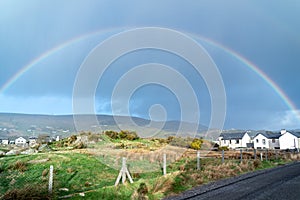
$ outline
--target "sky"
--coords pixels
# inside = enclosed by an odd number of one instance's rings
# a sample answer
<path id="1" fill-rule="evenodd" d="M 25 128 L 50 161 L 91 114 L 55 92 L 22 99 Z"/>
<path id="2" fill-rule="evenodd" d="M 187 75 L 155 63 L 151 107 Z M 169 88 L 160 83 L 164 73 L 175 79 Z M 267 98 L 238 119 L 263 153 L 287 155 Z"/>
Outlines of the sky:
<path id="1" fill-rule="evenodd" d="M 220 1 L 214 0 L 186 0 L 145 1 L 131 0 L 126 1 L 82 0 L 73 1 L 65 0 L 44 1 L 36 0 L 0 0 L 0 112 L 60 115 L 61 114 L 74 114 L 74 100 L 87 98 L 84 91 L 75 97 L 76 84 L 95 88 L 93 99 L 93 112 L 99 114 L 128 115 L 157 120 L 181 120 L 201 123 L 208 126 L 213 119 L 220 120 L 224 114 L 224 129 L 265 129 L 272 130 L 300 128 L 300 95 L 299 91 L 300 57 L 300 2 L 296 0 L 278 1 L 247 0 L 243 1 L 237 0 Z M 207 77 L 185 58 L 167 49 L 143 48 L 130 51 L 111 61 L 101 76 L 93 71 L 86 74 L 85 79 L 78 83 L 78 78 L 93 51 L 110 39 L 118 38 L 122 33 L 147 27 L 154 27 L 162 30 L 171 30 L 175 33 L 180 33 L 199 45 L 213 63 L 217 71 L 217 75 Z M 150 35 L 123 40 L 120 44 L 109 46 L 108 50 L 97 57 L 97 62 L 105 59 L 110 52 L 117 52 L 121 49 L 151 38 L 157 43 L 185 49 L 185 54 L 200 58 L 188 45 L 175 37 L 160 37 L 160 32 L 157 37 Z M 222 88 L 211 85 L 222 79 Z M 226 113 L 216 105 L 216 101 L 225 106 Z M 96 85 L 91 86 L 93 77 L 97 77 Z M 226 102 L 222 97 L 224 89 Z"/>

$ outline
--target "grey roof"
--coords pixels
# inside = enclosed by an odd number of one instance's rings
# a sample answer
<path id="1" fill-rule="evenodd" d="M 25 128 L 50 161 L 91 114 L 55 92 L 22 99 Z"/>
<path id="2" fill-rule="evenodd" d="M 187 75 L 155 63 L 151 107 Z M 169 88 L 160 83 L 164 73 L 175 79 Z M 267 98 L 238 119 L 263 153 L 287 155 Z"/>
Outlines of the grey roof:
<path id="1" fill-rule="evenodd" d="M 247 133 L 250 137 L 252 139 L 257 135 L 257 131 L 247 131 Z"/>
<path id="2" fill-rule="evenodd" d="M 279 133 L 265 132 L 258 132 L 256 135 L 256 136 L 260 134 L 264 136 L 269 139 L 280 139 L 278 138 L 282 135 Z"/>
<path id="3" fill-rule="evenodd" d="M 239 139 L 243 139 L 242 138 L 245 134 L 247 132 L 240 132 L 238 133 L 223 133 L 219 136 L 224 138 L 222 139 L 224 140 Z"/>
<path id="4" fill-rule="evenodd" d="M 13 136 L 9 137 L 10 142 L 11 141 L 16 140 L 16 139 L 21 137 L 27 140 L 28 140 L 28 137 L 26 136 Z"/>
<path id="5" fill-rule="evenodd" d="M 298 132 L 286 131 L 297 137 L 298 138 L 300 138 L 300 132 Z"/>

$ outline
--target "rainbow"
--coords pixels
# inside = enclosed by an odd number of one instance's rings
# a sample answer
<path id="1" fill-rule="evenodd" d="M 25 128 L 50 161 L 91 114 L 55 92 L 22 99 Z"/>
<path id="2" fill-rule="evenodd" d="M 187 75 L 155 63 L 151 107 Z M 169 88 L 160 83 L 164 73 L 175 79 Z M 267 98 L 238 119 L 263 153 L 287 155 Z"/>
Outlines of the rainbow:
<path id="1" fill-rule="evenodd" d="M 89 38 L 89 37 L 102 34 L 111 31 L 120 31 L 120 28 L 111 28 L 107 29 L 104 29 L 88 33 L 88 34 L 81 35 L 73 38 L 48 50 L 32 60 L 15 73 L 0 89 L 0 94 L 4 92 L 15 82 L 24 74 L 31 69 L 31 68 L 39 63 L 45 59 L 62 50 L 69 46 Z"/>
<path id="2" fill-rule="evenodd" d="M 242 63 L 254 72 L 266 82 L 284 101 L 287 106 L 291 109 L 293 110 L 297 110 L 297 108 L 296 106 L 289 98 L 280 87 L 280 86 L 273 81 L 268 75 L 253 63 L 238 53 L 231 49 L 217 42 L 199 35 L 191 34 L 189 35 L 193 36 L 191 37 L 198 38 L 211 45 L 217 47 L 221 49 L 228 54 Z"/>
<path id="3" fill-rule="evenodd" d="M 297 107 L 289 98 L 279 86 L 263 71 L 253 63 L 238 53 L 231 49 L 217 42 L 199 35 L 182 31 L 180 31 L 186 34 L 191 36 L 191 38 L 198 39 L 203 41 L 211 45 L 221 49 L 225 52 L 233 57 L 242 63 L 249 68 L 265 81 L 280 97 L 285 103 L 292 111 L 297 111 Z M 71 45 L 86 39 L 92 36 L 105 33 L 109 31 L 119 31 L 125 30 L 131 27 L 123 27 L 121 28 L 112 28 L 90 32 L 86 34 L 78 36 L 67 41 L 43 53 L 31 61 L 23 67 L 6 82 L 0 89 L 0 94 L 6 90 L 20 77 L 34 66 L 43 60 Z M 300 113 L 297 116 L 300 121 Z"/>

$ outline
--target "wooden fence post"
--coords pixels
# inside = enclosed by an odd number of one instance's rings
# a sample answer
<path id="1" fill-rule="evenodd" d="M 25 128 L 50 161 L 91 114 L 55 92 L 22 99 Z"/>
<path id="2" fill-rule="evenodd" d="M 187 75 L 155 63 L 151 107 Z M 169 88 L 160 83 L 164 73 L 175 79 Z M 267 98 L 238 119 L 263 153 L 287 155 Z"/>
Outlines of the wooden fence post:
<path id="1" fill-rule="evenodd" d="M 200 151 L 197 151 L 197 170 L 200 170 L 201 169 L 200 164 Z"/>
<path id="2" fill-rule="evenodd" d="M 243 154 L 241 153 L 243 153 L 241 148 L 240 151 L 240 162 L 242 162 L 243 158 Z"/>
<path id="3" fill-rule="evenodd" d="M 164 152 L 163 157 L 163 175 L 166 175 L 167 174 L 166 165 L 167 167 L 166 160 L 166 155 Z"/>
<path id="4" fill-rule="evenodd" d="M 222 150 L 222 163 L 224 163 L 224 150 Z"/>
<path id="5" fill-rule="evenodd" d="M 257 159 L 256 150 L 255 148 L 254 150 L 254 160 L 256 160 Z"/>
<path id="6" fill-rule="evenodd" d="M 260 153 L 260 158 L 262 162 L 263 160 L 263 155 L 261 151 Z"/>
<path id="7" fill-rule="evenodd" d="M 276 158 L 277 161 L 278 159 L 278 150 L 275 150 Z"/>
<path id="8" fill-rule="evenodd" d="M 49 174 L 49 178 L 48 193 L 51 194 L 52 194 L 53 188 L 53 165 L 51 165 L 50 168 Z"/>
<path id="9" fill-rule="evenodd" d="M 268 149 L 266 149 L 265 152 L 265 160 L 268 161 Z"/>
<path id="10" fill-rule="evenodd" d="M 122 177 L 122 183 L 124 184 L 126 180 L 126 176 L 127 176 L 130 182 L 130 183 L 134 183 L 133 182 L 132 178 L 127 168 L 126 162 L 126 158 L 124 156 L 122 159 L 122 167 L 116 180 L 115 185 L 116 187 L 119 183 L 119 182 L 121 179 Z"/>

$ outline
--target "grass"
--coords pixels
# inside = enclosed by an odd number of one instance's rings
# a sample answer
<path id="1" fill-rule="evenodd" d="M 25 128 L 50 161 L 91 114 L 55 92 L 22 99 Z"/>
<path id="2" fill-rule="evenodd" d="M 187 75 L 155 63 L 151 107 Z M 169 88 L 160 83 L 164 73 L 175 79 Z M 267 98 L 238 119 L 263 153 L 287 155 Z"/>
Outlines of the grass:
<path id="1" fill-rule="evenodd" d="M 95 157 L 88 155 L 77 153 L 61 153 L 55 152 L 55 153 L 31 155 L 30 156 L 24 155 L 0 158 L 2 171 L 0 174 L 0 195 L 15 189 L 20 189 L 27 185 L 34 185 L 38 186 L 43 185 L 47 185 L 48 179 L 48 170 L 51 164 L 54 166 L 54 189 L 58 196 L 89 190 L 114 184 L 116 174 L 116 170 L 110 168 L 98 161 Z M 68 188 L 69 192 L 60 191 L 59 188 Z M 41 163 L 39 162 L 35 163 L 31 161 L 41 161 L 39 160 L 46 161 Z"/>
<path id="2" fill-rule="evenodd" d="M 114 184 L 121 165 L 121 161 L 119 152 L 112 148 L 112 154 L 107 157 L 107 151 L 111 143 L 105 139 L 94 144 L 92 149 L 69 150 L 65 149 L 60 151 L 30 155 L 7 156 L 0 158 L 0 198 L 5 194 L 12 199 L 24 197 L 29 198 L 35 198 L 39 195 L 45 199 L 50 198 L 47 193 L 47 188 L 50 164 L 54 166 L 54 199 L 68 195 L 72 199 L 82 199 L 83 194 L 86 199 L 160 199 L 166 196 L 176 194 L 191 188 L 195 186 L 253 171 L 273 167 L 291 161 L 291 159 L 299 159 L 299 155 L 288 155 L 283 159 L 276 160 L 270 154 L 269 161 L 262 161 L 252 159 L 240 161 L 235 152 L 225 152 L 229 157 L 222 163 L 218 152 L 214 152 L 210 155 L 216 155 L 217 158 L 201 158 L 201 170 L 196 170 L 196 156 L 195 151 L 190 150 L 185 154 L 174 162 L 168 164 L 166 176 L 162 176 L 161 163 L 158 159 L 162 157 L 162 152 L 152 152 L 147 150 L 148 154 L 154 157 L 146 157 L 143 159 L 138 159 L 142 154 L 138 154 L 130 149 L 126 149 L 124 154 L 128 159 L 128 163 L 129 169 L 134 180 L 133 184 L 120 185 L 115 188 Z M 139 139 L 131 142 L 137 144 L 141 143 L 151 147 L 158 145 L 159 141 Z M 145 169 L 149 166 L 149 171 L 137 171 L 138 167 Z M 109 166 L 102 163 L 113 163 L 115 168 Z M 115 140 L 113 144 L 117 144 L 124 141 Z"/>

